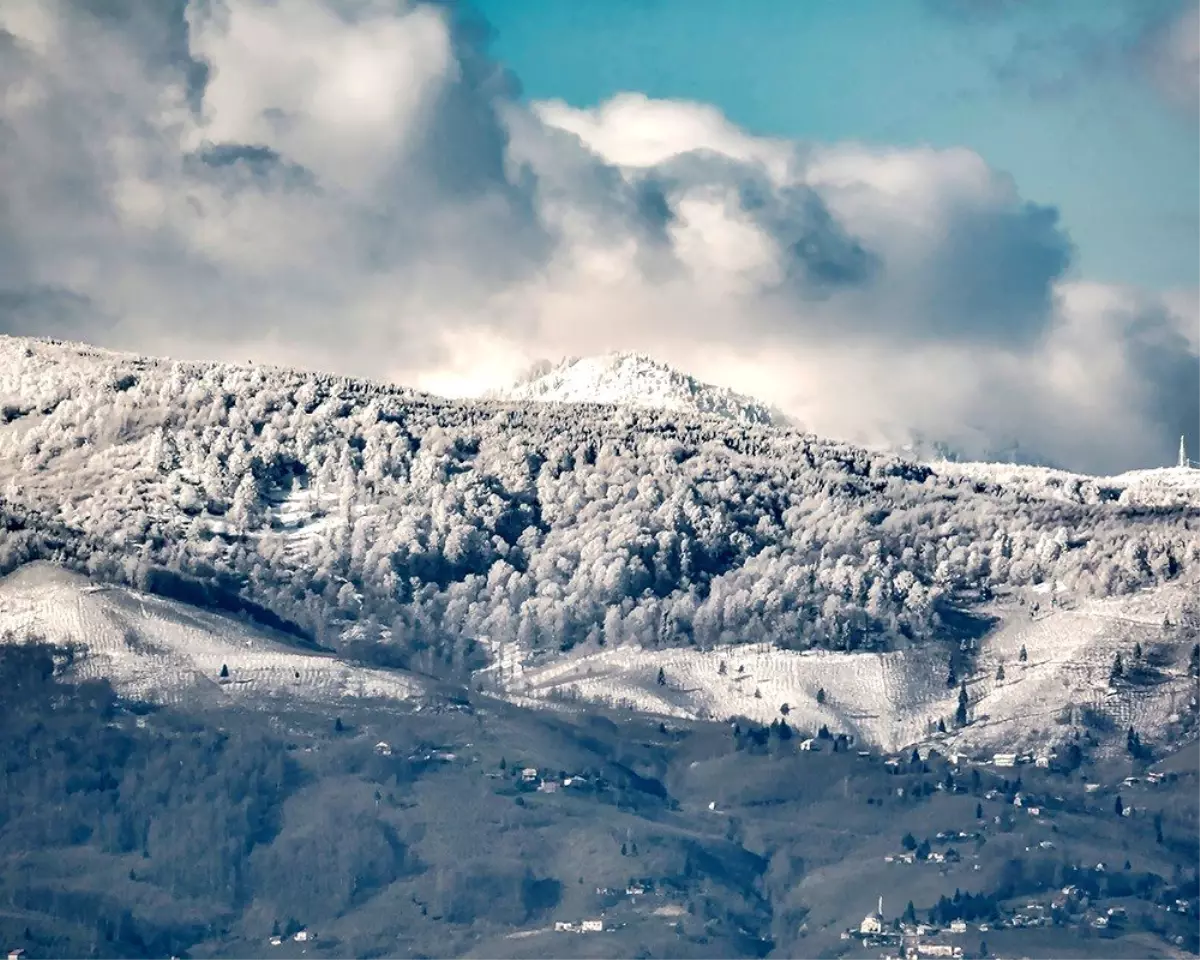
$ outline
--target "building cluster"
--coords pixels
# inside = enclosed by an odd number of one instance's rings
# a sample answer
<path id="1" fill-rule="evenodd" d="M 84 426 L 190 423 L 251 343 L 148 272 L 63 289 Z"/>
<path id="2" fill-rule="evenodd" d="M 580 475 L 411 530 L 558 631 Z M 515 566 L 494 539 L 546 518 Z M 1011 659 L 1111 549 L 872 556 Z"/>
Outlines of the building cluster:
<path id="1" fill-rule="evenodd" d="M 578 922 L 566 921 L 556 921 L 553 929 L 557 932 L 584 933 L 598 933 L 603 932 L 604 928 L 603 919 L 585 919 Z"/>
<path id="2" fill-rule="evenodd" d="M 883 913 L 883 900 L 880 896 L 877 911 L 864 917 L 857 930 L 843 931 L 842 939 L 861 938 L 863 948 L 881 947 L 898 949 L 901 953 L 886 955 L 894 957 L 902 956 L 908 960 L 923 958 L 963 958 L 963 948 L 959 945 L 928 938 L 937 938 L 947 933 L 958 934 L 967 932 L 966 922 L 959 920 L 952 921 L 948 928 L 944 929 L 932 924 L 906 923 L 888 925 Z"/>
<path id="3" fill-rule="evenodd" d="M 310 943 L 316 940 L 315 934 L 305 929 L 301 929 L 292 935 L 290 939 L 297 943 Z M 286 938 L 280 935 L 272 935 L 269 940 L 270 946 L 281 946 Z"/>

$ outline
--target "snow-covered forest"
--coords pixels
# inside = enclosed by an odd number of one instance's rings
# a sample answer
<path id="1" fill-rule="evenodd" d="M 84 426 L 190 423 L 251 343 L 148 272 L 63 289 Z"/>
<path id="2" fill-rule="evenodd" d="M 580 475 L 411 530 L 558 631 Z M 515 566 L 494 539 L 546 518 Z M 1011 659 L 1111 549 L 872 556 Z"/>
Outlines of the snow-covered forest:
<path id="1" fill-rule="evenodd" d="M 0 573 L 33 558 L 59 559 L 96 577 L 165 592 L 186 590 L 281 621 L 335 646 L 360 645 L 426 669 L 480 663 L 480 638 L 547 650 L 632 643 L 668 646 L 771 642 L 783 648 L 885 649 L 938 636 L 949 611 L 1014 587 L 1052 582 L 1062 597 L 1122 594 L 1192 572 L 1200 565 L 1200 508 L 1183 503 L 1154 507 L 1088 498 L 1049 497 L 961 475 L 941 476 L 926 466 L 772 427 L 747 426 L 719 418 L 601 407 L 451 401 L 361 381 L 278 369 L 151 360 L 50 341 L 0 337 Z"/>

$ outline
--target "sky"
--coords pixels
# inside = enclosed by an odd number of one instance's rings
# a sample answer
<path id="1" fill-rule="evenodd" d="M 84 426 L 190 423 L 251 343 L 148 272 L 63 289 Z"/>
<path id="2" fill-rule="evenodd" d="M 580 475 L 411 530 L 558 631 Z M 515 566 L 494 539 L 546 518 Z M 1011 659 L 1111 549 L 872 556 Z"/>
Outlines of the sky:
<path id="1" fill-rule="evenodd" d="M 1056 2 L 985 0 L 852 0 L 848 2 L 765 0 L 476 0 L 475 6 L 494 28 L 493 53 L 518 74 L 526 99 L 561 99 L 577 107 L 591 107 L 623 91 L 711 103 L 741 127 L 756 134 L 825 142 L 854 141 L 900 146 L 968 147 L 1017 180 L 1025 197 L 1057 206 L 1076 246 L 1075 268 L 1081 276 L 1164 289 L 1200 283 L 1200 154 L 1195 100 L 1163 90 L 1148 61 L 1156 30 L 1170 27 L 1182 6 L 1172 0 L 1060 0 Z M 1197 27 L 1192 26 L 1191 71 L 1196 67 Z"/>
<path id="2" fill-rule="evenodd" d="M 454 395 L 475 395 L 510 380 L 537 359 L 635 349 L 782 407 L 816 433 L 874 444 L 938 438 L 975 457 L 1010 449 L 1094 473 L 1172 462 L 1181 432 L 1200 449 L 1199 0 L 809 0 L 476 0 L 472 7 L 450 0 L 0 0 L 0 333 L 61 337 L 178 358 L 273 363 L 371 377 Z"/>

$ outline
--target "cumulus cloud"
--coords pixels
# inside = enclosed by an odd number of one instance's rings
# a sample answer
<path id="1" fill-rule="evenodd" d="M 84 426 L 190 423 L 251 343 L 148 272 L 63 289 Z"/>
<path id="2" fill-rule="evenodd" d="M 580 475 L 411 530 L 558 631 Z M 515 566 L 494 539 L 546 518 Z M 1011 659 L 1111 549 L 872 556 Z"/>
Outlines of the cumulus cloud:
<path id="1" fill-rule="evenodd" d="M 936 435 L 977 454 L 1017 443 L 1074 466 L 1101 470 L 1163 460 L 1199 416 L 1194 295 L 1156 296 L 1069 281 L 1071 244 L 1053 209 L 1023 201 L 1016 184 L 969 151 L 805 144 L 750 135 L 709 106 L 622 95 L 591 110 L 518 100 L 514 79 L 487 58 L 480 30 L 455 5 L 376 0 L 192 0 L 47 0 L 0 10 L 0 331 L 74 337 L 179 356 L 262 360 L 388 378 L 434 389 L 472 394 L 498 384 L 535 359 L 619 348 L 644 350 L 789 409 L 814 430 L 870 442 Z"/>

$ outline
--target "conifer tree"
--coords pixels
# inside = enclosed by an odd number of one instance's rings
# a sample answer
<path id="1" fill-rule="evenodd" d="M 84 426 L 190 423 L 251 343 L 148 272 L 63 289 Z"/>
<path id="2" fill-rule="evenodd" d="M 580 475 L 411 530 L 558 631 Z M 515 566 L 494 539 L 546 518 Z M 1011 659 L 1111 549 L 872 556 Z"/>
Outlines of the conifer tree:
<path id="1" fill-rule="evenodd" d="M 966 725 L 968 720 L 968 709 L 969 698 L 966 687 L 965 680 L 960 688 L 957 707 L 955 717 L 956 724 L 961 727 Z"/>

